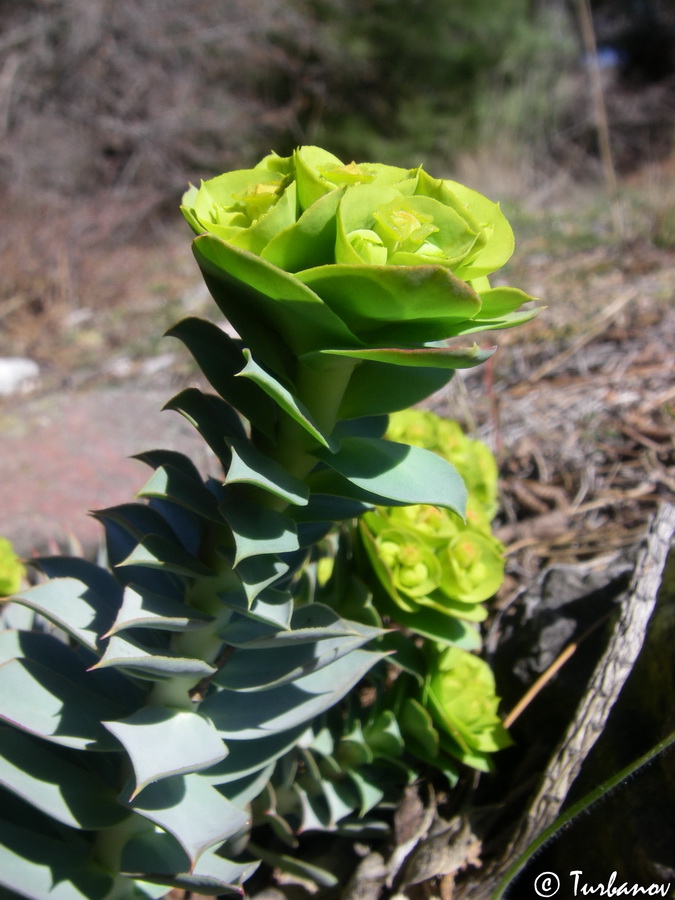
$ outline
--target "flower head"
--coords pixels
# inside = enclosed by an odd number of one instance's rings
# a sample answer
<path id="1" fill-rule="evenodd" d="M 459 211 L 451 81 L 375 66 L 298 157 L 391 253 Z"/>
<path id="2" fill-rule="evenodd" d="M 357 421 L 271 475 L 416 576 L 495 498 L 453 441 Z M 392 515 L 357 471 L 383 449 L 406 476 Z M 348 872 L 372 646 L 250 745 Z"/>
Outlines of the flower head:
<path id="1" fill-rule="evenodd" d="M 498 205 L 467 188 L 447 180 L 433 178 L 420 167 L 409 169 L 375 163 L 344 162 L 321 147 L 299 147 L 289 158 L 269 154 L 253 168 L 226 173 L 189 189 L 183 199 L 183 213 L 198 236 L 194 249 L 218 304 L 243 337 L 241 305 L 256 293 L 256 315 L 294 349 L 323 349 L 345 353 L 362 348 L 425 348 L 425 356 L 397 357 L 397 363 L 409 366 L 430 365 L 430 356 L 439 365 L 451 368 L 437 344 L 447 338 L 489 327 L 506 327 L 531 316 L 532 312 L 514 317 L 513 312 L 529 298 L 515 289 L 490 289 L 486 276 L 507 261 L 513 249 L 513 235 Z M 293 316 L 285 317 L 278 304 L 293 306 Z M 309 334 L 321 322 L 322 334 Z"/>
<path id="2" fill-rule="evenodd" d="M 455 647 L 445 649 L 435 657 L 430 668 L 425 694 L 425 705 L 429 710 L 434 721 L 441 730 L 441 746 L 468 764 L 484 769 L 488 768 L 486 755 L 509 745 L 511 741 L 497 713 L 499 699 L 496 695 L 494 677 L 490 667 L 477 656 Z"/>

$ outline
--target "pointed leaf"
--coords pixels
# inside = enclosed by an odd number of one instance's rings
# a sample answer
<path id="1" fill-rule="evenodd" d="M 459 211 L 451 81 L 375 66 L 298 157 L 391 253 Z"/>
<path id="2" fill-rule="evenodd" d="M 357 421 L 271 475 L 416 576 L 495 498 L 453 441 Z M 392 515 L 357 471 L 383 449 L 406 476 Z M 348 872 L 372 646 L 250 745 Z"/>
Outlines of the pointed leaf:
<path id="1" fill-rule="evenodd" d="M 0 719 L 23 730 L 67 747 L 92 750 L 117 749 L 118 744 L 99 723 L 101 718 L 118 718 L 126 713 L 113 700 L 104 695 L 95 693 L 53 671 L 33 660 L 16 659 L 0 665 Z"/>
<path id="2" fill-rule="evenodd" d="M 101 600 L 85 583 L 75 578 L 66 577 L 54 579 L 17 594 L 13 599 L 37 612 L 56 625 L 92 651 L 97 652 L 99 635 L 107 631 L 112 621 L 111 611 L 107 603 Z"/>
<path id="3" fill-rule="evenodd" d="M 245 692 L 220 691 L 207 697 L 200 708 L 202 713 L 210 717 L 219 732 L 225 739 L 256 740 L 276 732 L 285 731 L 310 720 L 335 705 L 365 674 L 383 655 L 367 651 L 357 650 L 326 667 L 303 677 L 294 682 L 259 693 L 254 704 Z"/>
<path id="4" fill-rule="evenodd" d="M 143 702 L 144 693 L 138 686 L 119 672 L 111 671 L 92 672 L 87 670 L 98 660 L 98 656 L 81 647 L 73 649 L 53 634 L 38 632 L 12 631 L 1 631 L 0 636 L 0 663 L 13 659 L 33 659 L 76 684 L 81 684 L 96 692 L 101 692 L 112 698 L 126 710 L 130 711 Z"/>
<path id="5" fill-rule="evenodd" d="M 360 801 L 359 815 L 361 818 L 378 805 L 385 796 L 383 789 L 379 786 L 375 780 L 369 777 L 369 772 L 367 767 L 361 767 L 359 768 L 350 770 L 348 774 L 351 781 L 354 785 L 358 794 Z"/>
<path id="6" fill-rule="evenodd" d="M 0 820 L 0 885 L 29 900 L 103 900 L 108 896 L 114 880 L 103 868 L 95 865 L 83 852 L 59 840 L 51 838 Z"/>
<path id="7" fill-rule="evenodd" d="M 240 377 L 249 379 L 260 387 L 287 414 L 315 439 L 324 446 L 333 449 L 335 446 L 328 436 L 323 434 L 312 418 L 308 410 L 302 402 L 295 397 L 291 391 L 253 359 L 249 350 L 245 348 L 244 355 L 247 361 L 245 366 L 239 374 Z"/>
<path id="8" fill-rule="evenodd" d="M 122 604 L 116 619 L 106 636 L 107 637 L 130 628 L 155 628 L 167 631 L 184 632 L 201 628 L 206 622 L 213 621 L 211 617 L 172 598 L 162 597 L 142 588 L 127 586 L 124 591 Z"/>
<path id="9" fill-rule="evenodd" d="M 150 783 L 172 775 L 185 774 L 206 768 L 222 760 L 227 755 L 227 748 L 209 720 L 194 712 L 155 706 L 145 706 L 123 720 L 102 723 L 124 746 L 131 760 L 136 780 L 134 796 Z"/>
<path id="10" fill-rule="evenodd" d="M 115 576 L 121 585 L 132 584 L 162 595 L 182 599 L 184 592 L 184 581 L 168 571 L 151 570 L 141 566 L 127 566 L 115 569 Z M 106 550 L 109 563 L 113 568 L 129 556 L 137 545 L 137 541 L 131 532 L 129 523 L 125 519 L 125 510 L 119 515 L 120 506 L 112 509 L 94 513 L 104 524 L 106 536 Z M 149 510 L 154 515 L 158 515 L 155 511 Z"/>
<path id="11" fill-rule="evenodd" d="M 231 836 L 248 824 L 248 814 L 232 804 L 211 785 L 196 774 L 171 776 L 148 786 L 131 802 L 132 808 L 164 829 L 176 838 L 185 851 L 192 866 L 205 850 Z"/>
<path id="12" fill-rule="evenodd" d="M 242 893 L 241 884 L 257 869 L 258 863 L 238 863 L 224 858 L 211 848 L 203 853 L 190 873 L 190 860 L 176 839 L 166 832 L 152 831 L 132 838 L 124 847 L 121 865 L 123 873 L 130 877 L 139 877 L 139 873 L 153 873 L 147 877 L 158 883 L 202 894 L 207 888 L 210 893 Z"/>
<path id="13" fill-rule="evenodd" d="M 227 740 L 228 756 L 221 762 L 202 772 L 198 773 L 199 777 L 211 784 L 218 785 L 237 781 L 261 770 L 281 757 L 297 744 L 298 739 L 305 729 L 303 724 L 294 728 L 252 741 L 246 740 Z"/>
<path id="14" fill-rule="evenodd" d="M 481 309 L 476 318 L 481 320 L 501 318 L 514 312 L 526 303 L 531 302 L 535 299 L 519 289 L 511 287 L 495 287 L 479 292 L 481 303 Z"/>
<path id="15" fill-rule="evenodd" d="M 390 615 L 392 619 L 400 625 L 409 628 L 413 631 L 430 639 L 467 650 L 478 650 L 482 645 L 479 629 L 471 622 L 455 617 L 451 614 L 446 615 L 433 608 L 421 607 L 412 612 L 403 611 L 386 593 L 382 592 L 378 599 L 378 605 L 383 613 Z"/>
<path id="16" fill-rule="evenodd" d="M 454 327 L 451 333 L 448 337 L 452 336 L 467 335 L 488 331 L 499 330 L 515 327 L 530 321 L 538 315 L 540 311 L 539 309 L 532 309 L 521 312 L 507 313 L 502 316 L 493 318 L 481 318 L 477 317 L 473 320 L 462 323 Z"/>
<path id="17" fill-rule="evenodd" d="M 131 639 L 114 635 L 110 637 L 105 653 L 95 668 L 114 666 L 129 670 L 140 677 L 147 677 L 160 679 L 181 676 L 197 680 L 211 675 L 216 671 L 214 667 L 200 659 L 182 657 L 171 655 L 167 650 L 160 653 L 142 646 Z M 114 716 L 105 716 L 106 719 L 118 718 Z"/>
<path id="18" fill-rule="evenodd" d="M 308 505 L 303 507 L 294 507 L 288 512 L 298 524 L 298 533 L 301 546 L 309 546 L 317 541 L 313 537 L 313 531 L 303 531 L 305 525 L 311 526 L 319 524 L 331 523 L 349 519 L 354 519 L 373 508 L 374 501 L 368 502 L 358 499 L 353 499 L 312 491 Z M 312 483 L 316 483 L 316 476 L 312 476 Z M 366 496 L 363 491 L 361 496 Z"/>
<path id="19" fill-rule="evenodd" d="M 214 682 L 226 689 L 233 691 L 263 691 L 293 681 L 311 672 L 319 670 L 368 642 L 372 637 L 380 634 L 380 630 L 372 629 L 372 633 L 356 634 L 294 644 L 280 643 L 272 653 L 267 645 L 262 649 L 238 649 L 214 677 Z M 281 632 L 282 637 L 290 632 Z"/>
<path id="20" fill-rule="evenodd" d="M 289 516 L 274 510 L 268 509 L 249 503 L 242 503 L 240 497 L 230 495 L 220 504 L 221 519 L 225 519 L 232 531 L 236 547 L 234 567 L 244 559 L 265 554 L 289 553 L 299 549 L 296 525 Z"/>
<path id="21" fill-rule="evenodd" d="M 52 557 L 41 557 L 31 560 L 31 563 L 50 579 L 70 577 L 77 579 L 89 587 L 102 603 L 112 610 L 117 610 L 121 596 L 121 589 L 119 584 L 107 569 L 78 557 L 56 556 Z"/>
<path id="22" fill-rule="evenodd" d="M 185 576 L 208 576 L 214 574 L 213 570 L 201 562 L 177 543 L 155 534 L 149 534 L 144 536 L 131 553 L 123 560 L 117 563 L 117 567 L 130 566 L 140 566 L 160 569 L 170 573 Z"/>
<path id="23" fill-rule="evenodd" d="M 257 556 L 242 560 L 236 568 L 236 572 L 239 577 L 250 608 L 254 603 L 257 597 L 266 589 L 273 586 L 289 572 L 289 565 L 274 556 Z"/>
<path id="24" fill-rule="evenodd" d="M 229 465 L 230 453 L 225 440 L 233 436 L 246 441 L 246 435 L 241 421 L 231 406 L 217 396 L 206 394 L 196 388 L 187 388 L 168 401 L 164 408 L 174 410 L 180 413 L 195 427 L 225 468 Z"/>
<path id="25" fill-rule="evenodd" d="M 271 761 L 263 768 L 242 778 L 218 785 L 218 791 L 235 805 L 241 807 L 245 807 L 258 797 L 269 783 L 275 768 L 275 762 Z M 215 784 L 210 778 L 208 783 Z"/>
<path id="26" fill-rule="evenodd" d="M 242 635 L 236 635 L 239 639 L 235 646 L 249 650 L 274 647 L 278 648 L 293 645 L 309 644 L 334 638 L 361 638 L 365 641 L 381 636 L 382 630 L 344 619 L 331 608 L 320 603 L 312 603 L 297 609 L 293 614 L 289 628 L 259 629 L 257 633 L 253 632 L 245 641 L 241 640 Z M 228 643 L 232 643 L 229 628 L 222 633 L 227 637 Z"/>
<path id="27" fill-rule="evenodd" d="M 304 505 L 308 502 L 309 492 L 304 483 L 286 471 L 282 465 L 266 456 L 249 443 L 233 439 L 231 443 L 232 461 L 227 474 L 226 484 L 247 483 L 267 491 L 292 504 Z"/>
<path id="28" fill-rule="evenodd" d="M 323 887 L 334 888 L 339 882 L 338 878 L 332 873 L 318 866 L 290 856 L 273 852 L 252 843 L 251 850 L 267 864 L 284 872 L 299 876 L 303 881 L 307 880 Z M 317 817 L 316 821 L 320 827 L 320 821 Z"/>
<path id="29" fill-rule="evenodd" d="M 401 504 L 428 504 L 448 507 L 463 516 L 466 504 L 466 489 L 461 478 L 453 466 L 431 451 L 386 440 L 354 437 L 343 439 L 340 451 L 335 455 L 322 450 L 315 452 L 323 461 L 358 488 L 378 496 L 389 499 L 390 505 Z"/>
<path id="30" fill-rule="evenodd" d="M 189 317 L 181 321 L 166 333 L 181 340 L 191 352 L 205 376 L 213 388 L 257 429 L 268 434 L 273 427 L 276 415 L 273 403 L 259 385 L 248 380 L 244 381 L 236 377 L 244 368 L 250 353 L 245 357 L 241 341 L 234 340 L 213 323 L 194 317 Z"/>
<path id="31" fill-rule="evenodd" d="M 269 588 L 264 590 L 250 603 L 244 589 L 239 592 L 230 592 L 218 596 L 224 604 L 240 613 L 240 617 L 233 617 L 222 633 L 227 642 L 237 646 L 237 642 L 233 639 L 235 630 L 238 634 L 243 629 L 249 635 L 252 630 L 247 627 L 251 625 L 255 634 L 275 632 L 281 629 L 289 629 L 293 610 L 293 599 L 289 593 Z M 266 627 L 260 628 L 261 624 Z"/>
<path id="32" fill-rule="evenodd" d="M 180 452 L 166 449 L 155 449 L 136 454 L 132 458 L 139 460 L 154 469 L 160 468 L 162 466 L 170 466 L 181 471 L 185 476 L 197 482 L 201 482 L 201 474 L 190 458 Z"/>
<path id="33" fill-rule="evenodd" d="M 202 479 L 196 480 L 173 466 L 167 464 L 157 467 L 151 477 L 137 494 L 141 498 L 162 498 L 176 503 L 206 519 L 218 523 L 223 522 L 217 511 L 217 502 L 214 496 L 204 485 Z"/>
<path id="34" fill-rule="evenodd" d="M 119 804 L 112 789 L 77 762 L 75 754 L 70 760 L 62 754 L 56 753 L 49 744 L 12 728 L 0 727 L 0 784 L 49 816 L 71 827 L 86 830 L 105 828 L 118 823 L 128 815 L 127 811 Z"/>

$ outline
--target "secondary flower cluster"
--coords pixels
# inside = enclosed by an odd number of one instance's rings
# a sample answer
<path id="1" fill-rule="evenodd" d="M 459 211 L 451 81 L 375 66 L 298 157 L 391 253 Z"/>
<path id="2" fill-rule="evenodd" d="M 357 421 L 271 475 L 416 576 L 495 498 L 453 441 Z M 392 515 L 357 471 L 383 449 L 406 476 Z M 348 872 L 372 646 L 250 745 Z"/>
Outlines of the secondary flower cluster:
<path id="1" fill-rule="evenodd" d="M 10 596 L 19 590 L 25 574 L 24 567 L 18 558 L 10 541 L 4 538 L 0 538 L 0 597 Z"/>
<path id="2" fill-rule="evenodd" d="M 466 621 L 480 622 L 488 615 L 482 603 L 494 595 L 502 583 L 504 571 L 503 546 L 492 534 L 490 523 L 497 506 L 497 469 L 493 455 L 482 442 L 467 438 L 456 423 L 442 419 L 432 413 L 419 410 L 408 410 L 391 416 L 388 437 L 432 450 L 450 461 L 463 477 L 468 492 L 467 515 L 465 522 L 449 510 L 426 505 L 379 509 L 363 516 L 361 526 L 362 538 L 375 572 L 390 598 L 404 613 L 415 613 L 425 608 Z"/>

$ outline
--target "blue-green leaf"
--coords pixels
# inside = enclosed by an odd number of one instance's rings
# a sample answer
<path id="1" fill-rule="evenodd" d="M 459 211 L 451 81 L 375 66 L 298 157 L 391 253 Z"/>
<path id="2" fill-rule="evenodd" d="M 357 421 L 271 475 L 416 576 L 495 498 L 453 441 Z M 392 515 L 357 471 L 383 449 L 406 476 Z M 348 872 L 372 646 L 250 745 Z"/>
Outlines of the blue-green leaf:
<path id="1" fill-rule="evenodd" d="M 232 634 L 228 629 L 222 633 L 230 644 L 248 650 L 258 650 L 264 648 L 279 648 L 309 644 L 334 638 L 341 639 L 361 639 L 364 643 L 381 635 L 382 630 L 344 619 L 329 607 L 319 603 L 312 603 L 297 609 L 293 614 L 288 628 L 251 629 L 245 638 L 243 633 L 238 633 L 236 644 L 231 640 Z"/>
<path id="2" fill-rule="evenodd" d="M 127 816 L 128 812 L 119 804 L 112 789 L 89 771 L 77 763 L 77 758 L 74 754 L 70 759 L 62 753 L 55 753 L 51 745 L 13 728 L 0 727 L 0 784 L 51 817 L 71 827 L 87 830 L 105 828 L 117 823 Z"/>
<path id="3" fill-rule="evenodd" d="M 242 502 L 242 498 L 238 497 L 235 492 L 230 492 L 220 506 L 221 519 L 225 519 L 233 534 L 236 550 L 234 560 L 235 567 L 244 559 L 258 555 L 288 553 L 297 550 L 299 546 L 295 524 L 289 516 L 275 510 L 267 509 L 251 503 Z"/>
<path id="4" fill-rule="evenodd" d="M 382 654 L 361 650 L 356 650 L 333 663 L 294 682 L 258 693 L 253 704 L 247 693 L 241 692 L 220 691 L 207 697 L 200 708 L 202 713 L 209 716 L 219 732 L 225 739 L 256 740 L 276 732 L 285 731 L 310 720 L 335 705 L 365 674 L 374 664 L 382 658 Z"/>
<path id="5" fill-rule="evenodd" d="M 244 807 L 253 801 L 261 792 L 269 782 L 275 769 L 275 762 L 271 761 L 263 768 L 242 778 L 218 785 L 218 791 L 237 806 Z M 208 781 L 213 785 L 212 779 Z"/>
<path id="6" fill-rule="evenodd" d="M 272 586 L 284 576 L 289 570 L 289 565 L 274 556 L 262 556 L 250 557 L 241 561 L 238 565 L 236 571 L 239 577 L 250 607 L 254 604 L 257 597 L 267 588 Z"/>
<path id="7" fill-rule="evenodd" d="M 86 854 L 59 840 L 51 838 L 0 820 L 0 884 L 20 896 L 36 900 L 104 900 L 112 889 L 113 879 L 109 874 L 89 860 Z"/>
<path id="8" fill-rule="evenodd" d="M 307 880 L 323 887 L 334 888 L 339 882 L 338 878 L 332 873 L 316 865 L 311 864 L 303 860 L 283 854 L 270 851 L 255 844 L 251 844 L 251 850 L 265 862 L 271 866 L 286 872 L 300 876 L 303 880 Z M 315 820 L 320 824 L 319 819 Z"/>
<path id="9" fill-rule="evenodd" d="M 250 444 L 239 440 L 231 440 L 232 461 L 227 474 L 226 483 L 248 483 L 271 493 L 292 504 L 304 505 L 308 502 L 309 492 L 304 483 L 289 473 L 282 465 L 266 456 Z"/>
<path id="10" fill-rule="evenodd" d="M 173 574 L 190 577 L 197 576 L 207 576 L 215 574 L 210 568 L 180 546 L 177 542 L 169 540 L 157 534 L 149 534 L 144 536 L 128 556 L 115 564 L 119 567 L 126 566 L 140 566 L 160 569 Z"/>
<path id="11" fill-rule="evenodd" d="M 256 428 L 266 434 L 273 432 L 276 413 L 273 403 L 259 385 L 248 381 L 242 381 L 236 377 L 244 369 L 246 361 L 241 342 L 234 340 L 213 323 L 194 317 L 189 317 L 181 321 L 166 333 L 170 336 L 177 337 L 187 346 L 210 384 L 221 396 L 244 416 Z"/>
<path id="12" fill-rule="evenodd" d="M 216 499 L 210 491 L 204 485 L 202 479 L 196 480 L 170 464 L 166 464 L 156 468 L 153 474 L 143 487 L 138 493 L 139 498 L 161 498 L 171 501 L 208 520 L 220 523 L 222 519 L 218 512 Z"/>
<path id="13" fill-rule="evenodd" d="M 198 431 L 225 468 L 229 465 L 230 454 L 225 438 L 235 437 L 246 441 L 246 434 L 241 421 L 233 409 L 219 397 L 205 394 L 197 388 L 187 388 L 168 401 L 164 408 L 174 410 L 182 414 Z"/>
<path id="14" fill-rule="evenodd" d="M 174 632 L 184 632 L 197 629 L 203 626 L 205 622 L 212 621 L 211 617 L 175 599 L 160 596 L 145 589 L 131 585 L 125 588 L 121 607 L 113 625 L 105 636 L 107 637 L 130 628 L 154 628 Z"/>
<path id="15" fill-rule="evenodd" d="M 329 466 L 361 490 L 389 500 L 391 505 L 426 504 L 448 507 L 463 516 L 466 504 L 466 489 L 460 476 L 452 465 L 434 453 L 421 448 L 375 438 L 353 437 L 343 439 L 340 450 L 336 455 L 317 449 L 316 454 Z"/>
<path id="16" fill-rule="evenodd" d="M 27 658 L 37 660 L 51 670 L 77 684 L 83 684 L 90 690 L 106 694 L 129 711 L 138 707 L 143 701 L 143 691 L 129 679 L 114 670 L 96 671 L 86 671 L 99 659 L 98 654 L 94 654 L 82 647 L 73 649 L 53 634 L 38 632 L 14 631 L 8 630 L 0 632 L 0 663 L 13 659 Z"/>
<path id="17" fill-rule="evenodd" d="M 210 676 L 216 671 L 214 667 L 200 659 L 175 656 L 166 651 L 160 653 L 142 646 L 136 641 L 113 634 L 109 639 L 106 651 L 94 668 L 113 666 L 131 671 L 138 676 L 161 679 L 178 676 L 199 679 Z M 107 719 L 118 718 L 114 716 L 102 716 Z"/>
<path id="18" fill-rule="evenodd" d="M 79 557 L 54 556 L 52 557 L 41 557 L 31 560 L 30 564 L 35 566 L 50 579 L 70 577 L 77 579 L 87 585 L 100 601 L 111 610 L 116 610 L 121 598 L 121 589 L 119 584 L 107 569 Z"/>
<path id="19" fill-rule="evenodd" d="M 173 775 L 185 774 L 203 769 L 221 761 L 227 755 L 227 748 L 209 720 L 194 712 L 155 706 L 144 706 L 127 718 L 114 722 L 102 723 L 124 746 L 131 760 L 136 780 L 134 796 L 151 782 Z"/>
<path id="20" fill-rule="evenodd" d="M 132 458 L 139 460 L 154 469 L 164 466 L 168 466 L 181 471 L 183 475 L 197 482 L 201 482 L 201 474 L 191 459 L 184 454 L 177 451 L 165 449 L 154 449 L 135 454 Z"/>
<path id="21" fill-rule="evenodd" d="M 126 713 L 111 698 L 94 692 L 68 679 L 33 660 L 15 659 L 0 666 L 0 719 L 21 729 L 67 747 L 94 750 L 117 749 L 119 745 L 100 724 L 101 718 L 117 719 Z"/>
<path id="22" fill-rule="evenodd" d="M 302 402 L 296 398 L 290 390 L 254 360 L 249 350 L 245 349 L 244 353 L 247 363 L 238 376 L 249 379 L 260 387 L 286 413 L 316 440 L 325 447 L 335 450 L 335 443 L 319 429 L 308 410 Z"/>
<path id="23" fill-rule="evenodd" d="M 229 753 L 223 761 L 202 772 L 198 773 L 199 777 L 214 785 L 218 785 L 237 781 L 259 771 L 275 761 L 295 746 L 306 726 L 303 724 L 294 728 L 252 741 L 246 740 L 228 740 L 227 745 Z"/>
<path id="24" fill-rule="evenodd" d="M 130 877 L 139 877 L 139 873 L 153 873 L 146 875 L 148 880 L 164 885 L 202 893 L 207 890 L 211 893 L 242 893 L 241 884 L 257 869 L 258 863 L 238 863 L 224 858 L 211 848 L 203 852 L 190 872 L 190 859 L 176 839 L 166 832 L 155 831 L 141 834 L 128 841 L 122 853 L 122 871 Z"/>
<path id="25" fill-rule="evenodd" d="M 233 654 L 215 676 L 214 680 L 219 686 L 232 691 L 263 691 L 293 681 L 311 672 L 321 669 L 366 643 L 371 637 L 367 634 L 350 635 L 295 644 L 281 643 L 271 653 L 268 645 L 263 649 L 240 649 Z M 290 632 L 281 632 L 282 637 Z M 373 629 L 374 633 L 379 634 L 379 630 Z"/>
<path id="26" fill-rule="evenodd" d="M 178 840 L 193 864 L 205 850 L 233 835 L 248 823 L 247 813 L 232 804 L 211 785 L 195 773 L 171 776 L 144 788 L 131 803 L 132 808 L 170 833 Z"/>
<path id="27" fill-rule="evenodd" d="M 290 628 L 291 617 L 293 610 L 293 600 L 291 595 L 284 591 L 278 591 L 272 588 L 264 589 L 251 603 L 243 589 L 239 592 L 230 592 L 220 595 L 221 601 L 227 606 L 237 611 L 241 617 L 233 617 L 221 635 L 230 643 L 238 647 L 237 641 L 234 637 L 235 633 L 244 632 L 250 636 L 252 629 L 254 634 L 267 633 Z M 261 629 L 261 624 L 267 627 Z M 251 639 L 246 636 L 245 641 Z"/>
<path id="28" fill-rule="evenodd" d="M 101 600 L 85 583 L 75 578 L 66 577 L 54 579 L 17 594 L 13 599 L 37 612 L 56 625 L 92 651 L 97 652 L 99 635 L 107 631 L 112 622 L 111 611 L 107 603 Z"/>

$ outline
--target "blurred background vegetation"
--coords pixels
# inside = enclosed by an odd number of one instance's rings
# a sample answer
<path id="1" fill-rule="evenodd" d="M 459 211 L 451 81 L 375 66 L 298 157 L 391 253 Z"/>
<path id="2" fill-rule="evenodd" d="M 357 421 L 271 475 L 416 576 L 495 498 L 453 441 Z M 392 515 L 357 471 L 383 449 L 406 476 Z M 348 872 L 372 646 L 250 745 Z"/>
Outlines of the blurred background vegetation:
<path id="1" fill-rule="evenodd" d="M 506 167 L 525 163 L 532 179 L 570 166 L 579 177 L 593 167 L 595 151 L 584 50 L 579 34 L 577 0 L 294 0 L 79 0 L 0 0 L 0 178 L 21 198 L 45 191 L 68 195 L 112 188 L 176 195 L 187 181 L 246 164 L 271 147 L 283 153 L 300 143 L 320 143 L 341 155 L 449 169 L 465 156 Z M 672 138 L 675 61 L 675 9 L 669 0 L 594 0 L 596 28 L 610 105 L 623 93 L 623 109 L 613 113 L 619 166 L 625 170 L 648 158 L 666 153 Z M 633 91 L 633 106 L 641 106 L 641 121 L 632 121 L 627 94 Z"/>
<path id="2" fill-rule="evenodd" d="M 181 224 L 175 208 L 186 183 L 250 164 L 272 148 L 283 155 L 300 143 L 319 143 L 347 160 L 375 159 L 407 166 L 423 163 L 434 174 L 456 177 L 500 200 L 549 210 L 552 197 L 574 196 L 575 186 L 603 183 L 596 114 L 589 85 L 589 57 L 580 25 L 581 0 L 259 0 L 0 0 L 0 279 L 0 354 L 31 353 L 43 359 L 44 314 L 113 300 L 123 274 L 130 279 L 138 268 L 130 245 Z M 616 170 L 621 178 L 672 156 L 675 119 L 675 6 L 671 0 L 592 0 L 599 63 Z M 663 210 L 665 240 L 675 242 L 675 217 Z M 163 260 L 164 280 L 170 280 L 170 251 Z M 108 336 L 115 334 L 115 322 L 106 324 Z M 123 260 L 112 250 L 127 246 Z"/>

